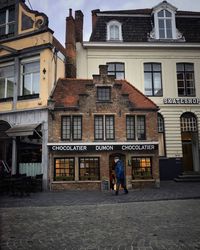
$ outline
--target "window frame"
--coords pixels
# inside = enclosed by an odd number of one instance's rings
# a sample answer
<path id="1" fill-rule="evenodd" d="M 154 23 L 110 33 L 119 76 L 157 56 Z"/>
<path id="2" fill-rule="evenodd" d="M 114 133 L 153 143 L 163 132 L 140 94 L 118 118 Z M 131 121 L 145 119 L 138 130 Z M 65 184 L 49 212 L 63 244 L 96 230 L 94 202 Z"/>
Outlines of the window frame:
<path id="1" fill-rule="evenodd" d="M 54 181 L 74 181 L 75 179 L 75 158 L 73 157 L 57 157 L 55 158 L 54 159 Z M 65 175 L 57 175 L 56 172 L 56 161 L 59 160 L 63 160 L 65 164 L 66 159 L 67 160 L 69 160 L 69 164 L 71 159 L 73 162 L 73 168 L 72 166 L 73 172 L 72 170 L 73 175 L 66 175 L 66 171 L 64 171 L 65 173 Z M 69 169 L 69 174 L 70 172 L 70 167 L 68 168 L 59 168 L 60 170 L 62 169 L 64 170 Z M 61 178 L 56 178 L 59 177 Z"/>
<path id="2" fill-rule="evenodd" d="M 163 96 L 163 92 L 162 75 L 162 63 L 146 62 L 143 64 L 144 70 L 144 92 L 146 96 L 161 97 Z M 145 79 L 145 73 L 148 74 L 150 74 L 151 78 L 151 90 L 152 94 L 147 94 L 146 91 L 147 91 Z M 155 82 L 156 78 L 155 80 L 155 74 L 160 74 L 160 89 L 157 91 L 162 93 L 158 94 L 156 94 L 155 91 L 155 84 L 156 86 Z M 145 65 L 149 65 L 151 69 L 149 70 L 147 70 L 145 69 Z M 157 67 L 155 66 L 160 66 L 160 70 L 154 70 L 154 66 Z"/>
<path id="3" fill-rule="evenodd" d="M 121 62 L 107 62 L 106 65 L 108 66 L 107 73 L 109 75 L 114 75 L 115 77 L 115 79 L 120 80 L 124 80 L 125 78 L 125 63 Z M 123 66 L 123 70 L 117 70 L 117 66 Z M 117 77 L 118 72 L 119 74 L 123 74 L 123 78 L 121 78 Z M 109 70 L 109 66 L 112 65 L 113 65 L 114 70 Z"/>
<path id="4" fill-rule="evenodd" d="M 97 101 L 100 102 L 110 102 L 111 100 L 111 87 L 109 86 L 97 86 Z M 108 98 L 103 98 L 106 97 L 107 97 L 108 95 Z M 108 91 L 108 93 L 105 92 Z"/>
<path id="5" fill-rule="evenodd" d="M 94 115 L 94 140 L 97 141 L 111 141 L 115 140 L 115 116 L 111 114 L 105 115 L 96 115 L 98 114 Z M 112 118 L 113 120 L 112 132 L 109 133 L 113 135 L 112 137 L 108 137 L 108 133 L 106 132 L 110 131 L 107 129 L 107 118 Z M 102 124 L 100 128 L 99 127 L 99 131 L 102 133 L 98 133 L 98 134 L 102 134 L 101 135 L 100 137 L 95 136 L 97 135 L 97 132 L 98 132 L 96 128 L 97 126 L 96 124 L 97 120 L 95 119 L 100 118 L 101 118 L 101 122 Z"/>
<path id="6" fill-rule="evenodd" d="M 40 91 L 40 58 L 38 57 L 31 57 L 29 58 L 21 59 L 20 64 L 20 96 L 18 97 L 23 98 L 29 97 L 28 98 L 32 96 L 39 97 Z M 33 72 L 29 72 L 26 74 L 26 72 L 24 72 L 24 66 L 28 64 L 35 63 L 39 63 L 39 70 Z M 25 83 L 24 76 L 25 76 L 28 75 L 30 75 L 31 79 L 31 93 L 29 94 L 24 94 Z M 35 74 L 39 74 L 38 91 L 38 93 L 33 93 L 33 89 L 34 85 L 33 81 L 33 77 Z"/>
<path id="7" fill-rule="evenodd" d="M 14 86 L 15 78 L 14 73 L 15 67 L 14 62 L 8 62 L 10 63 L 6 63 L 0 64 L 0 69 L 8 67 L 13 67 L 13 76 L 9 75 L 11 76 L 5 76 L 1 77 L 0 75 L 0 80 L 1 78 L 4 79 L 4 87 L 1 89 L 5 89 L 2 91 L 4 92 L 4 96 L 0 98 L 0 100 L 8 100 L 13 99 L 14 95 Z M 8 83 L 9 79 L 13 79 L 12 84 L 13 82 L 12 95 L 13 96 L 8 96 Z M 11 70 L 8 72 L 12 72 Z"/>
<path id="8" fill-rule="evenodd" d="M 112 20 L 108 22 L 107 25 L 107 41 L 123 41 L 122 36 L 122 24 L 119 22 L 115 20 Z M 111 30 L 112 27 L 118 28 L 118 36 L 116 36 L 115 37 L 116 33 L 112 39 Z"/>
<path id="9" fill-rule="evenodd" d="M 131 159 L 131 167 L 132 179 L 151 179 L 153 178 L 152 173 L 153 166 L 152 165 L 152 157 L 148 156 L 132 156 Z M 141 161 L 144 160 L 145 160 L 145 163 L 147 166 L 141 166 L 143 162 Z M 138 162 L 139 160 L 139 166 L 134 167 L 134 159 L 135 161 L 135 165 L 137 165 L 138 164 L 137 160 Z M 147 160 L 148 160 L 150 165 L 148 168 L 148 166 Z"/>
<path id="10" fill-rule="evenodd" d="M 154 15 L 155 31 L 155 38 L 161 40 L 171 40 L 178 39 L 177 34 L 176 23 L 175 16 L 176 8 L 168 4 L 165 6 L 167 4 L 162 3 L 159 7 L 154 9 L 153 11 Z M 164 16 L 163 21 L 164 19 L 166 24 L 166 20 L 171 20 L 171 25 L 172 37 L 170 38 L 167 37 L 161 38 L 159 34 L 159 21 L 162 18 L 158 17 L 158 13 L 162 12 L 160 11 L 167 11 L 171 13 L 171 18 L 167 18 L 165 17 Z M 166 31 L 165 29 L 165 33 L 166 35 Z M 166 14 L 165 15 L 166 17 Z"/>
<path id="11" fill-rule="evenodd" d="M 86 157 L 79 157 L 79 181 L 99 181 L 100 179 L 100 157 L 90 157 L 84 156 Z M 92 175 L 91 173 L 92 167 L 90 165 L 95 162 L 97 161 L 98 166 L 95 168 L 93 169 L 95 169 L 95 173 L 97 173 L 96 175 Z M 84 170 L 89 169 L 89 171 L 88 175 L 85 175 L 87 172 L 84 174 L 84 176 L 81 175 L 81 169 L 86 169 Z M 81 166 L 82 163 L 85 165 L 81 167 Z M 89 162 L 85 161 L 88 160 L 89 160 Z M 81 162 L 82 160 L 85 162 Z M 89 167 L 84 167 L 87 166 Z"/>
<path id="12" fill-rule="evenodd" d="M 14 35 L 15 33 L 15 23 L 16 25 L 15 16 L 15 10 L 14 6 L 11 7 L 0 11 L 0 15 L 1 13 L 5 13 L 5 18 L 4 23 L 0 24 L 0 30 L 3 27 L 5 27 L 5 33 L 1 34 L 0 33 L 0 38 L 3 37 L 5 37 L 9 35 Z M 14 16 L 13 20 L 9 21 L 10 16 L 10 12 L 13 11 L 14 11 Z M 13 32 L 10 32 L 10 25 L 14 24 L 12 25 L 14 25 Z"/>
<path id="13" fill-rule="evenodd" d="M 64 115 L 62 116 L 61 117 L 61 140 L 68 141 L 81 141 L 82 139 L 83 126 L 83 122 L 82 119 L 83 119 L 82 115 Z M 78 131 L 79 129 L 79 125 L 77 129 L 79 135 L 81 136 L 79 138 L 75 138 L 74 136 L 75 132 L 74 134 L 75 127 L 74 129 L 75 118 L 79 118 L 80 120 L 79 119 L 80 125 L 80 131 Z M 68 138 L 64 137 L 64 124 L 63 124 L 65 119 L 69 119 L 69 132 L 65 135 L 69 134 L 69 137 Z"/>
<path id="14" fill-rule="evenodd" d="M 126 116 L 126 137 L 127 141 L 132 141 L 130 140 L 138 141 L 142 141 L 146 140 L 146 116 L 144 115 L 138 115 L 132 114 L 134 115 L 129 114 L 127 115 Z M 129 118 L 132 118 L 134 123 L 134 136 L 132 138 L 128 138 L 128 123 L 127 123 Z M 144 134 L 143 138 L 139 138 L 138 133 L 139 119 L 140 117 L 144 118 L 143 129 L 144 127 Z"/>
<path id="15" fill-rule="evenodd" d="M 180 63 L 176 63 L 176 70 L 177 84 L 177 88 L 178 96 L 181 97 L 187 96 L 190 97 L 196 97 L 195 80 L 194 63 L 178 62 Z M 187 74 L 192 74 L 192 78 L 193 88 L 191 88 L 187 87 Z M 181 82 L 178 76 L 180 74 L 182 74 L 182 80 L 184 87 L 179 87 L 179 83 L 181 83 Z M 193 70 L 186 70 L 187 65 L 188 66 L 192 66 Z M 183 66 L 183 70 L 178 70 L 177 67 L 179 66 L 181 65 Z M 180 94 L 179 90 L 181 89 L 185 92 L 182 94 Z M 189 90 L 193 90 L 193 94 L 189 94 Z"/>

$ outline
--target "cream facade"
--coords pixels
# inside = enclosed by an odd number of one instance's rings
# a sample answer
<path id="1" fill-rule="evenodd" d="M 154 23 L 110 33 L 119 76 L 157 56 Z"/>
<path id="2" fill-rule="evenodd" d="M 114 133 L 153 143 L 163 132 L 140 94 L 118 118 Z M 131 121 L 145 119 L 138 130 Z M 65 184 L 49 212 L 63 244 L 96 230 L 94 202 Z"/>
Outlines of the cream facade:
<path id="1" fill-rule="evenodd" d="M 77 78 L 90 78 L 98 72 L 98 66 L 102 64 L 113 64 L 120 63 L 124 65 L 124 71 L 125 79 L 132 84 L 143 93 L 145 94 L 145 64 L 160 64 L 161 82 L 162 94 L 158 95 L 148 95 L 148 97 L 158 105 L 161 116 L 163 120 L 164 129 L 163 134 L 163 138 L 160 142 L 160 147 L 164 148 L 160 156 L 160 163 L 161 179 L 170 179 L 175 177 L 184 172 L 200 172 L 199 155 L 199 150 L 200 136 L 199 137 L 200 126 L 200 42 L 187 42 L 183 36 L 179 34 L 181 41 L 175 42 L 171 40 L 161 40 L 156 42 L 150 39 L 145 42 L 138 42 L 114 41 L 101 41 L 95 38 L 95 32 L 98 28 L 98 20 L 105 19 L 109 16 L 110 20 L 119 20 L 126 17 L 125 13 L 121 14 L 115 13 L 102 13 L 98 10 L 96 16 L 97 21 L 94 24 L 93 32 L 90 41 L 76 44 L 77 54 L 77 60 L 76 64 L 77 70 Z M 179 64 L 184 65 L 192 65 L 193 69 L 193 79 L 188 81 L 187 86 L 194 83 L 194 94 L 188 95 L 180 95 L 180 85 L 178 88 L 178 78 L 177 68 Z M 164 3 L 170 8 L 171 7 L 165 0 L 160 6 L 161 10 Z M 184 129 L 184 122 L 190 127 Z M 192 120 L 195 124 L 194 127 L 190 124 Z M 127 17 L 130 18 L 130 13 Z"/>

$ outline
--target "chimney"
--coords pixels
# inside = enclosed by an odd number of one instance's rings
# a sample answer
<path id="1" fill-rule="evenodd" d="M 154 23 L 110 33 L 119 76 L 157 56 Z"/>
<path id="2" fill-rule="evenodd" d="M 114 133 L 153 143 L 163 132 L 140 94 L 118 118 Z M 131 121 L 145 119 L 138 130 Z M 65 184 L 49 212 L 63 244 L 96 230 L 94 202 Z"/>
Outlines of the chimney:
<path id="1" fill-rule="evenodd" d="M 66 40 L 65 44 L 67 56 L 66 65 L 66 77 L 73 78 L 77 77 L 76 76 L 76 47 L 75 28 L 75 21 L 72 15 L 72 9 L 69 9 L 69 17 L 66 18 Z"/>
<path id="2" fill-rule="evenodd" d="M 94 9 L 96 10 L 92 10 L 92 30 L 94 30 L 96 24 L 97 18 L 97 13 L 100 12 L 100 9 Z"/>
<path id="3" fill-rule="evenodd" d="M 83 20 L 84 16 L 82 12 L 83 11 L 77 10 L 79 11 L 75 11 L 75 26 L 76 38 L 76 42 L 81 42 L 82 44 L 83 40 Z"/>

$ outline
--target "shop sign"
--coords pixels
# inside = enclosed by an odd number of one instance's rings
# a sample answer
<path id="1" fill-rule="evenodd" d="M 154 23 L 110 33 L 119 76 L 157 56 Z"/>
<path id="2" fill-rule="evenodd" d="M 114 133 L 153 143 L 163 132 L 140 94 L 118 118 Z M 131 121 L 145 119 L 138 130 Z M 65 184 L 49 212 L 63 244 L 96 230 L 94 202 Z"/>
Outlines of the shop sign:
<path id="1" fill-rule="evenodd" d="M 79 144 L 81 145 L 50 145 L 50 150 L 53 151 L 73 152 L 89 152 L 96 151 L 94 152 L 110 151 L 114 151 L 118 150 L 123 151 L 135 151 L 154 150 L 158 148 L 158 145 L 156 144 L 120 144 L 115 145 L 117 144 L 95 145 L 83 145 Z"/>
<path id="2" fill-rule="evenodd" d="M 193 104 L 200 104 L 200 99 L 198 98 L 164 98 L 163 101 L 164 104 L 190 104 L 188 105 Z"/>

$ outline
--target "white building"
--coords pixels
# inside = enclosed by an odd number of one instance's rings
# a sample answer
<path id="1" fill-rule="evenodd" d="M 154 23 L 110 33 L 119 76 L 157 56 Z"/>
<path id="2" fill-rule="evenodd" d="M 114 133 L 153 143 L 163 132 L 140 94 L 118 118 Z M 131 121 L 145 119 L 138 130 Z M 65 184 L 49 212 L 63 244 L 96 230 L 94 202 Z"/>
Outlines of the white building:
<path id="1" fill-rule="evenodd" d="M 169 3 L 164 1 L 150 9 L 145 9 L 113 11 L 104 11 L 96 10 L 92 11 L 93 30 L 89 42 L 81 42 L 80 40 L 76 42 L 76 66 L 77 78 L 83 78 L 90 79 L 94 73 L 98 73 L 99 65 L 108 64 L 108 70 L 110 74 L 115 74 L 117 79 L 125 79 L 155 102 L 160 107 L 158 119 L 160 166 L 160 173 L 161 179 L 171 179 L 183 172 L 200 172 L 199 157 L 200 105 L 200 12 L 180 11 Z M 67 46 L 74 41 L 67 41 Z"/>

